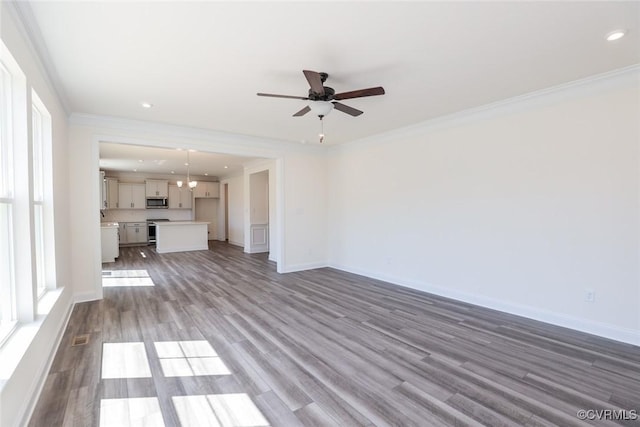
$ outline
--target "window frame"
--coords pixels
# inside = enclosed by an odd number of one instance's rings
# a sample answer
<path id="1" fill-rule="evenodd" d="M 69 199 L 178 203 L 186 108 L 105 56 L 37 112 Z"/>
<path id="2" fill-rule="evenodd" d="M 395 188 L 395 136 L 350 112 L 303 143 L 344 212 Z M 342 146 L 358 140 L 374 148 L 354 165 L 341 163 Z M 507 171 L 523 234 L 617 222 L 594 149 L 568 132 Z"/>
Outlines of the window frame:
<path id="1" fill-rule="evenodd" d="M 11 70 L 15 64 L 9 63 L 13 58 L 6 58 L 4 45 L 2 47 L 0 59 L 0 210 L 0 220 L 4 219 L 3 223 L 0 223 L 0 345 L 8 338 L 17 325 L 18 321 L 15 262 L 15 240 L 14 235 L 15 199 L 14 176 L 14 133 L 13 100 L 17 83 Z"/>
<path id="2" fill-rule="evenodd" d="M 53 239 L 53 222 L 51 205 L 52 181 L 51 170 L 52 158 L 51 154 L 52 138 L 52 120 L 49 112 L 33 88 L 31 94 L 32 99 L 31 111 L 32 115 L 31 120 L 31 164 L 33 228 L 32 239 L 33 245 L 35 281 L 36 285 L 36 298 L 40 298 L 50 289 L 55 288 L 55 271 Z"/>
<path id="3" fill-rule="evenodd" d="M 53 194 L 53 125 L 52 116 L 36 92 L 28 83 L 25 75 L 3 41 L 0 39 L 0 294 L 0 357 L 4 348 L 10 348 L 15 342 L 12 338 L 24 326 L 33 324 L 47 314 L 60 293 L 52 291 L 57 289 Z"/>

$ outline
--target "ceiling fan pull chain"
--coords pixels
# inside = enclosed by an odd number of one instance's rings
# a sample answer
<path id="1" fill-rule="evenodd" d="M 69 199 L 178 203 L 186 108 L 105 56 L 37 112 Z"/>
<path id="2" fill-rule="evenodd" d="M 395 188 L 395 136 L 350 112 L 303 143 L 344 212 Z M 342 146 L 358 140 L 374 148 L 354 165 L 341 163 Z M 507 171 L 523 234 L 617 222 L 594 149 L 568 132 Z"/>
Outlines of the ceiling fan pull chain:
<path id="1" fill-rule="evenodd" d="M 323 143 L 324 137 L 325 136 L 324 134 L 323 117 L 325 116 L 319 115 L 321 126 L 321 131 L 319 135 L 319 142 L 322 143 Z"/>

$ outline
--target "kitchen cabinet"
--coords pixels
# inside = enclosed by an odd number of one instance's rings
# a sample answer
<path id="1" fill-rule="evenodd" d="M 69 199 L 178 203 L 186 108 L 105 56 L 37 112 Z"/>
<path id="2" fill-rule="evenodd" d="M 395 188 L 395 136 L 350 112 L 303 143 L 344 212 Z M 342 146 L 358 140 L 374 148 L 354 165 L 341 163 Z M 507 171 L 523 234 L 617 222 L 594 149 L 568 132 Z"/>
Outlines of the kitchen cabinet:
<path id="1" fill-rule="evenodd" d="M 180 188 L 176 185 L 169 185 L 168 188 L 169 193 L 168 202 L 169 209 L 192 209 L 192 197 L 193 193 L 189 189 L 184 187 Z"/>
<path id="2" fill-rule="evenodd" d="M 145 184 L 118 183 L 118 209 L 146 209 Z"/>
<path id="3" fill-rule="evenodd" d="M 148 228 L 146 222 L 128 222 L 124 223 L 119 223 L 120 241 L 120 245 L 137 244 L 147 244 L 148 240 L 147 232 Z"/>
<path id="4" fill-rule="evenodd" d="M 219 192 L 220 194 L 219 186 L 219 182 L 205 182 L 199 181 L 194 191 L 194 198 L 219 198 Z"/>
<path id="5" fill-rule="evenodd" d="M 103 209 L 115 209 L 118 207 L 119 197 L 119 193 L 118 180 L 115 178 L 110 178 L 108 177 L 104 179 L 104 192 L 105 194 L 103 200 Z"/>
<path id="6" fill-rule="evenodd" d="M 168 191 L 168 180 L 162 180 L 148 179 L 145 181 L 146 191 L 146 198 L 166 198 L 169 196 Z"/>

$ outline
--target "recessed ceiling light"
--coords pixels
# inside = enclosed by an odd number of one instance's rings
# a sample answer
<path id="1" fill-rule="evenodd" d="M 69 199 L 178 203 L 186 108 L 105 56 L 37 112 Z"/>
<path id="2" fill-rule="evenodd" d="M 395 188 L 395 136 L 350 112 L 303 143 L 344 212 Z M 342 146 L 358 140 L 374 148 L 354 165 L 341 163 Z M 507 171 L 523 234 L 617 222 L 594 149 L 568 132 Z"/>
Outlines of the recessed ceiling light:
<path id="1" fill-rule="evenodd" d="M 174 172 L 172 169 L 171 174 L 175 174 L 175 170 Z"/>
<path id="2" fill-rule="evenodd" d="M 228 165 L 227 167 L 225 164 L 224 169 L 228 169 Z"/>
<path id="3" fill-rule="evenodd" d="M 148 102 L 141 102 L 140 104 L 143 108 L 148 109 L 152 108 L 153 106 L 154 105 Z"/>
<path id="4" fill-rule="evenodd" d="M 208 173 L 203 174 L 206 176 L 208 176 Z"/>
<path id="5" fill-rule="evenodd" d="M 141 159 L 137 161 L 140 163 L 143 163 L 143 160 Z"/>
<path id="6" fill-rule="evenodd" d="M 620 39 L 626 35 L 626 31 L 621 29 L 610 32 L 606 36 L 606 40 L 609 41 L 614 41 Z"/>
<path id="7" fill-rule="evenodd" d="M 133 172 L 137 172 L 137 169 L 133 169 Z"/>

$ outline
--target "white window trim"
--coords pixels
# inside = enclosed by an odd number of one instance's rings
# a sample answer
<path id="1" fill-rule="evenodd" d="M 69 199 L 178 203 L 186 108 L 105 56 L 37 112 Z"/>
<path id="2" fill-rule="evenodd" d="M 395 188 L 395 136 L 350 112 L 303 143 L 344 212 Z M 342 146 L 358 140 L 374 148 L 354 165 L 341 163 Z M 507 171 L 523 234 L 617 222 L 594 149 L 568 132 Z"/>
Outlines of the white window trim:
<path id="1" fill-rule="evenodd" d="M 52 201 L 53 197 L 52 178 L 52 121 L 50 113 L 33 88 L 31 92 L 32 106 L 32 151 L 31 157 L 32 165 L 32 198 L 34 225 L 32 236 L 34 259 L 34 279 L 36 283 L 35 290 L 36 295 L 39 299 L 48 291 L 56 288 L 54 225 Z M 36 240 L 39 234 L 36 228 L 36 209 L 41 209 L 41 248 Z M 35 176 L 36 149 L 40 150 L 39 157 L 41 166 L 40 177 Z M 37 177 L 41 181 L 36 184 Z M 39 136 L 39 141 L 34 140 Z"/>
<path id="2" fill-rule="evenodd" d="M 13 58 L 9 55 L 5 45 L 0 44 L 0 92 L 3 96 L 0 100 L 0 124 L 1 128 L 0 143 L 0 160 L 2 164 L 0 168 L 4 175 L 0 179 L 0 203 L 7 207 L 8 213 L 8 222 L 6 231 L 8 235 L 5 243 L 8 243 L 7 252 L 0 260 L 1 266 L 6 276 L 1 278 L 0 288 L 2 301 L 2 305 L 0 313 L 0 346 L 7 340 L 18 324 L 17 297 L 15 263 L 15 237 L 14 226 L 15 210 L 14 167 L 15 159 L 14 154 L 15 136 L 14 132 L 16 115 L 14 106 L 16 103 L 14 99 L 23 87 L 20 77 L 24 80 L 24 76 Z"/>
<path id="3" fill-rule="evenodd" d="M 52 119 L 49 111 L 33 89 L 28 86 L 26 77 L 4 43 L 0 39 L 0 58 L 2 94 L 0 110 L 2 122 L 2 160 L 7 166 L 0 169 L 3 174 L 0 191 L 0 202 L 9 207 L 10 223 L 7 227 L 10 257 L 3 253 L 0 268 L 11 273 L 11 280 L 3 283 L 11 283 L 10 293 L 3 289 L 3 298 L 8 295 L 11 311 L 3 307 L 2 312 L 11 314 L 0 323 L 0 355 L 3 361 L 8 349 L 14 347 L 21 338 L 45 317 L 59 296 L 61 289 L 56 289 L 55 249 L 53 208 Z M 35 214 L 41 210 L 42 236 L 41 245 L 35 242 L 39 235 L 35 227 Z M 39 161 L 37 155 L 41 156 L 41 178 L 38 185 L 34 185 L 34 162 Z M 44 287 L 38 287 L 38 272 L 43 278 Z M 37 151 L 34 158 L 34 146 Z M 41 262 L 40 267 L 35 264 Z"/>

